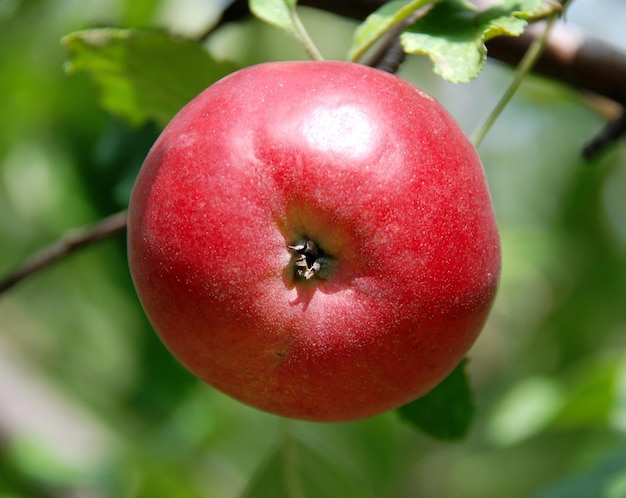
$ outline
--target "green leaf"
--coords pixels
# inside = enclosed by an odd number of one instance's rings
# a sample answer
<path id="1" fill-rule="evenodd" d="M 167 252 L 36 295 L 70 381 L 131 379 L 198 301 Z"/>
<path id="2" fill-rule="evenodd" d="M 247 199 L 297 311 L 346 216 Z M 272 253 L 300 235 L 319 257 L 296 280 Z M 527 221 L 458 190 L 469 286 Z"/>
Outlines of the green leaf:
<path id="1" fill-rule="evenodd" d="M 289 436 L 282 443 L 259 468 L 247 486 L 242 498 L 308 498 L 331 497 L 354 498 L 368 498 L 372 495 L 358 477 L 352 473 L 351 469 L 344 467 L 334 460 L 330 460 L 309 446 Z"/>
<path id="2" fill-rule="evenodd" d="M 284 30 L 293 36 L 299 39 L 299 32 L 297 26 L 291 13 L 295 8 L 296 0 L 249 0 L 249 6 L 252 13 L 260 19 L 274 26 Z"/>
<path id="3" fill-rule="evenodd" d="M 463 438 L 467 433 L 475 414 L 475 404 L 465 369 L 467 361 L 463 360 L 452 372 L 449 376 L 426 395 L 397 409 L 398 414 L 404 419 L 420 430 L 433 437 L 444 440 L 458 440 Z"/>
<path id="4" fill-rule="evenodd" d="M 384 4 L 374 12 L 368 16 L 355 32 L 352 45 L 349 51 L 348 58 L 352 61 L 356 61 L 379 39 L 387 32 L 395 26 L 403 21 L 419 9 L 435 2 L 432 0 L 395 0 Z"/>
<path id="5" fill-rule="evenodd" d="M 69 49 L 70 57 L 65 69 L 71 74 L 85 70 L 98 85 L 102 107 L 125 120 L 135 127 L 151 120 L 163 126 L 189 101 L 216 80 L 237 69 L 233 64 L 215 61 L 198 42 L 155 31 L 103 28 L 75 32 L 63 38 L 62 42 Z"/>
<path id="6" fill-rule="evenodd" d="M 519 36 L 524 30 L 527 24 L 527 19 L 543 12 L 542 0 L 501 0 L 486 10 L 480 11 L 467 0 L 443 0 L 432 8 L 427 15 L 420 19 L 401 35 L 401 43 L 406 52 L 412 54 L 425 54 L 433 61 L 435 73 L 452 82 L 467 82 L 477 76 L 485 64 L 487 53 L 484 43 L 493 37 L 502 35 Z"/>

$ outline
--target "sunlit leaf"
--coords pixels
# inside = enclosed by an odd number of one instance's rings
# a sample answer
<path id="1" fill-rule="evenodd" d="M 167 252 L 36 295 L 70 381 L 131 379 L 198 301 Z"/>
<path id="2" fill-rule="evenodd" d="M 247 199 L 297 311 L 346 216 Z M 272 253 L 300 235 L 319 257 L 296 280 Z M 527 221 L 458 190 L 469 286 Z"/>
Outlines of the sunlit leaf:
<path id="1" fill-rule="evenodd" d="M 70 51 L 70 59 L 66 66 L 69 73 L 86 71 L 99 87 L 101 105 L 108 111 L 136 126 L 152 120 L 163 126 L 189 101 L 213 82 L 236 69 L 232 64 L 217 61 L 196 41 L 178 37 L 159 31 L 102 28 L 75 32 L 63 38 L 63 43 Z"/>
<path id="2" fill-rule="evenodd" d="M 452 82 L 466 82 L 476 77 L 484 66 L 487 54 L 485 42 L 494 37 L 502 35 L 519 36 L 527 25 L 527 19 L 542 11 L 542 0 L 503 0 L 494 4 L 484 11 L 479 11 L 469 0 L 443 0 L 434 6 L 427 15 L 420 19 L 401 35 L 401 43 L 406 52 L 412 54 L 425 54 L 433 61 L 435 73 Z"/>
<path id="3" fill-rule="evenodd" d="M 467 434 L 475 414 L 475 404 L 465 369 L 467 361 L 463 360 L 447 378 L 426 395 L 412 402 L 397 409 L 400 416 L 421 431 L 435 438 L 445 440 L 457 440 L 462 438 Z"/>
<path id="4" fill-rule="evenodd" d="M 384 4 L 378 9 L 367 17 L 363 23 L 359 26 L 355 32 L 352 45 L 349 51 L 348 58 L 353 61 L 358 60 L 363 54 L 370 47 L 387 32 L 392 28 L 406 19 L 417 10 L 435 2 L 432 0 L 395 0 Z"/>

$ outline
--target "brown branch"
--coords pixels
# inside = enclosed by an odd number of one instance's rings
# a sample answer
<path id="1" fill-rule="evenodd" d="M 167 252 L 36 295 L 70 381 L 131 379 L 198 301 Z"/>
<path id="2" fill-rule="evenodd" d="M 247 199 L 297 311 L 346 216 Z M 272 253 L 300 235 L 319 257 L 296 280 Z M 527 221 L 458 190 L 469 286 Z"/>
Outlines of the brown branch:
<path id="1" fill-rule="evenodd" d="M 622 109 L 620 118 L 610 122 L 583 148 L 583 157 L 591 159 L 599 154 L 610 144 L 626 135 L 626 55 L 609 44 L 594 38 L 570 25 L 560 23 L 552 28 L 549 35 L 544 49 L 533 69 L 533 73 L 558 81 L 578 90 L 595 94 L 618 103 Z M 487 43 L 489 58 L 516 67 L 534 41 L 540 36 L 544 29 L 543 23 L 534 23 L 519 37 L 502 36 L 494 38 Z M 300 3 L 320 8 L 359 19 L 366 17 L 368 13 L 383 4 L 386 0 L 367 0 L 335 3 L 331 0 L 301 0 Z M 488 8 L 491 0 L 472 0 L 481 9 Z M 569 1 L 564 0 L 560 2 L 564 5 Z"/>
<path id="2" fill-rule="evenodd" d="M 626 108 L 626 54 L 607 43 L 594 38 L 570 25 L 560 23 L 552 29 L 544 50 L 533 70 L 535 74 L 549 78 L 581 91 L 595 94 L 611 100 Z M 542 31 L 541 26 L 531 26 L 521 37 L 502 36 L 491 39 L 487 44 L 489 58 L 516 67 L 530 46 Z M 362 20 L 388 0 L 300 0 L 299 4 L 333 13 L 341 16 L 358 20 Z M 236 0 L 230 7 L 224 17 L 229 23 L 244 18 L 249 14 L 245 5 L 247 0 Z M 595 144 L 591 149 L 594 153 L 600 151 L 596 144 L 606 144 L 610 142 L 603 139 L 604 131 L 590 142 Z M 488 7 L 491 0 L 472 0 L 482 10 Z M 615 130 L 624 129 L 613 125 L 611 137 L 613 141 L 621 136 L 615 134 Z M 569 0 L 562 0 L 558 3 L 565 5 Z"/>
<path id="3" fill-rule="evenodd" d="M 609 44 L 594 38 L 568 24 L 558 24 L 551 32 L 544 50 L 535 67 L 535 73 L 557 80 L 575 88 L 598 94 L 626 105 L 626 54 L 617 50 Z M 532 43 L 543 30 L 541 26 L 531 26 L 526 30 L 525 34 L 519 37 L 502 36 L 494 38 L 487 43 L 489 57 L 513 66 L 517 65 Z M 314 7 L 348 17 L 360 20 L 387 1 L 383 0 L 300 0 L 300 4 Z M 488 5 L 484 0 L 473 0 L 482 7 Z"/>
<path id="4" fill-rule="evenodd" d="M 626 55 L 604 42 L 596 39 L 569 25 L 557 24 L 549 35 L 544 52 L 535 67 L 534 73 L 558 80 L 577 89 L 597 94 L 626 105 Z M 496 37 L 488 43 L 489 55 L 493 58 L 512 65 L 519 61 L 528 47 L 537 36 L 542 27 L 534 24 L 520 37 Z"/>
<path id="5" fill-rule="evenodd" d="M 74 252 L 87 246 L 124 231 L 126 227 L 127 211 L 122 211 L 99 221 L 95 225 L 70 231 L 60 239 L 45 247 L 30 257 L 16 270 L 0 280 L 0 295 L 7 291 L 28 277 L 57 261 Z"/>
<path id="6" fill-rule="evenodd" d="M 562 82 L 575 89 L 608 99 L 620 105 L 622 117 L 611 122 L 584 146 L 582 153 L 583 157 L 588 160 L 597 156 L 609 145 L 626 135 L 626 121 L 623 116 L 626 109 L 626 55 L 606 43 L 593 38 L 572 26 L 558 24 L 551 30 L 544 51 L 535 66 L 533 73 Z M 497 60 L 514 65 L 540 33 L 542 26 L 533 25 L 519 38 L 499 37 L 488 42 L 488 55 Z"/>
<path id="7" fill-rule="evenodd" d="M 626 106 L 626 54 L 607 43 L 594 38 L 570 25 L 561 23 L 551 30 L 545 49 L 535 67 L 535 73 L 557 80 L 571 87 L 598 94 Z M 530 26 L 521 37 L 502 36 L 491 39 L 487 44 L 489 57 L 516 67 L 529 47 L 542 31 L 541 26 Z M 315 8 L 358 20 L 362 20 L 388 0 L 300 0 L 298 4 Z M 250 12 L 245 8 L 246 0 L 235 0 L 223 17 L 229 22 L 240 20 L 248 16 Z M 488 0 L 472 0 L 482 8 L 488 4 Z"/>

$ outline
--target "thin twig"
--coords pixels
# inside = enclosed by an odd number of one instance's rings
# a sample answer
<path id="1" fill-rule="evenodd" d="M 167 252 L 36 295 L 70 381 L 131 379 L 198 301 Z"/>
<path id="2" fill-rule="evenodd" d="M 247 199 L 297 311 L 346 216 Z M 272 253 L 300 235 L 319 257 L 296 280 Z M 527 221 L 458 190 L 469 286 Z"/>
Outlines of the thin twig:
<path id="1" fill-rule="evenodd" d="M 612 144 L 624 136 L 626 136 L 626 111 L 623 111 L 621 115 L 618 119 L 611 121 L 594 137 L 584 146 L 582 154 L 586 160 L 591 160 L 595 158 L 611 144 Z"/>
<path id="2" fill-rule="evenodd" d="M 78 250 L 102 240 L 113 236 L 124 231 L 126 227 L 127 211 L 122 211 L 103 219 L 92 226 L 72 230 L 53 243 L 35 253 L 18 268 L 0 280 L 0 296 L 4 293 L 22 281 L 68 255 Z"/>
<path id="3" fill-rule="evenodd" d="M 431 4 L 418 10 L 411 15 L 406 19 L 394 26 L 386 33 L 382 42 L 378 48 L 363 64 L 394 74 L 397 72 L 400 66 L 406 58 L 406 54 L 400 40 L 401 33 L 409 26 L 425 15 L 431 9 Z"/>
<path id="4" fill-rule="evenodd" d="M 401 64 L 405 62 L 406 58 L 406 54 L 399 38 L 396 37 L 387 47 L 381 58 L 373 62 L 370 66 L 382 71 L 395 74 L 399 71 Z"/>

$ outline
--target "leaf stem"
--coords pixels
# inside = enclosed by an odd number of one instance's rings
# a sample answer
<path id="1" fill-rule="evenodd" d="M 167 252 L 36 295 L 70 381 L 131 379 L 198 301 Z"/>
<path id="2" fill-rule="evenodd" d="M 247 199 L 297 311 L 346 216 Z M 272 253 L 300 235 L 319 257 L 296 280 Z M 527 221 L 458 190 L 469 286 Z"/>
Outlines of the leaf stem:
<path id="1" fill-rule="evenodd" d="M 299 16 L 294 5 L 293 7 L 289 9 L 289 13 L 294 26 L 301 41 L 305 49 L 311 58 L 316 61 L 323 61 L 324 58 L 309 35 Z"/>
<path id="2" fill-rule="evenodd" d="M 479 128 L 474 133 L 471 140 L 474 146 L 478 147 L 488 132 L 504 109 L 508 104 L 520 86 L 525 77 L 528 75 L 539 58 L 545 46 L 550 30 L 559 16 L 559 13 L 554 13 L 550 17 L 541 36 L 534 40 L 526 52 L 519 64 L 516 71 L 515 77 L 494 108 Z"/>

